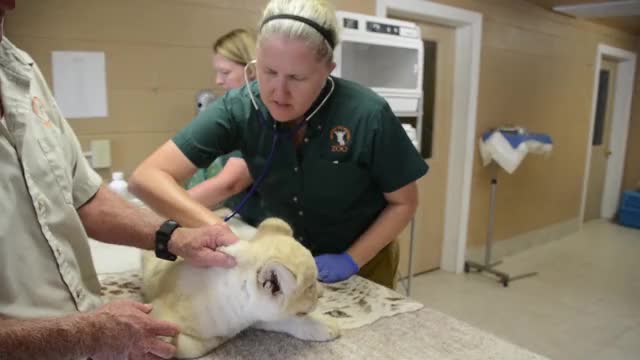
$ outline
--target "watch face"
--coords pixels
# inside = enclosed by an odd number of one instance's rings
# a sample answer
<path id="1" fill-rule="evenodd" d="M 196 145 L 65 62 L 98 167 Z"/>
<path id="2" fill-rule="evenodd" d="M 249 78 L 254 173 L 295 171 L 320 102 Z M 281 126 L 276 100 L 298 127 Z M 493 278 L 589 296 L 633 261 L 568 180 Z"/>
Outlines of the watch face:
<path id="1" fill-rule="evenodd" d="M 163 228 L 167 230 L 173 230 L 173 228 L 178 226 L 177 222 L 176 222 L 172 220 L 167 220 L 162 224 L 161 229 L 163 229 Z"/>

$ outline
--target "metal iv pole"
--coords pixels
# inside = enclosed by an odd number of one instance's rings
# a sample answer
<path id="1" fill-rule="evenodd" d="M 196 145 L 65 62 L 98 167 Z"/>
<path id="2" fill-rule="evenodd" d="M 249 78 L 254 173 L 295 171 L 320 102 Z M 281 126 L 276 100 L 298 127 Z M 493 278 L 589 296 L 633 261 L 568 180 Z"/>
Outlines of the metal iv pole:
<path id="1" fill-rule="evenodd" d="M 472 261 L 465 261 L 464 268 L 465 273 L 469 273 L 472 270 L 477 273 L 486 272 L 490 273 L 498 277 L 500 283 L 506 288 L 511 280 L 512 281 L 536 275 L 536 272 L 527 273 L 515 276 L 512 276 L 506 273 L 494 269 L 494 267 L 502 263 L 502 260 L 491 263 L 492 248 L 493 242 L 493 234 L 495 219 L 495 204 L 497 185 L 498 166 L 495 162 L 490 165 L 492 173 L 489 212 L 489 221 L 487 233 L 487 238 L 485 252 L 484 264 L 480 264 Z"/>

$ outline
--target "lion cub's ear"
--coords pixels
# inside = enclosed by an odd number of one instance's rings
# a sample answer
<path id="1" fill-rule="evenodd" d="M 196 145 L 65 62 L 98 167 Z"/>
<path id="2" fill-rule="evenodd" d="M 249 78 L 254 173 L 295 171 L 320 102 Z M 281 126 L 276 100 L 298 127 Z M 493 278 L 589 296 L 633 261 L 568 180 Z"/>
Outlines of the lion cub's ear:
<path id="1" fill-rule="evenodd" d="M 267 233 L 265 232 L 284 235 L 289 236 L 293 236 L 293 231 L 289 225 L 284 221 L 278 218 L 267 218 L 259 225 L 257 229 L 258 233 Z"/>
<path id="2" fill-rule="evenodd" d="M 269 294 L 274 297 L 288 296 L 295 291 L 297 284 L 295 275 L 283 264 L 277 261 L 270 261 L 261 268 L 259 269 L 257 277 L 259 287 Z"/>

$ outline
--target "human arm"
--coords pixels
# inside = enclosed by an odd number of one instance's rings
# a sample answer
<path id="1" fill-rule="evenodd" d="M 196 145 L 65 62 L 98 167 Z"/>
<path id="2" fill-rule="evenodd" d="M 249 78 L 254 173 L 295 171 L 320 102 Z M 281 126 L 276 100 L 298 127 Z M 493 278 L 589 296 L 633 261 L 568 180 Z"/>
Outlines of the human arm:
<path id="1" fill-rule="evenodd" d="M 12 360 L 31 359 L 65 360 L 91 357 L 95 360 L 120 359 L 170 359 L 176 351 L 175 346 L 160 340 L 159 336 L 174 337 L 180 331 L 175 325 L 151 318 L 148 314 L 152 306 L 127 300 L 121 300 L 104 305 L 95 311 L 75 314 L 57 318 L 24 320 L 0 318 L 0 359 L 6 355 Z"/>
<path id="2" fill-rule="evenodd" d="M 208 166 L 216 158 L 239 148 L 242 143 L 241 130 L 237 119 L 242 118 L 246 106 L 235 113 L 233 104 L 238 104 L 242 98 L 239 93 L 231 92 L 235 97 L 228 93 L 196 116 L 191 123 L 184 128 L 141 163 L 129 179 L 130 190 L 156 211 L 163 215 L 176 220 L 182 225 L 197 226 L 204 224 L 221 223 L 222 219 L 216 216 L 208 209 L 191 198 L 181 185 L 200 167 Z"/>
<path id="3" fill-rule="evenodd" d="M 351 246 L 346 252 L 339 254 L 325 254 L 315 257 L 319 272 L 319 279 L 324 282 L 335 282 L 345 280 L 356 273 L 387 245 L 396 238 L 407 225 L 415 213 L 418 203 L 418 191 L 416 182 L 414 181 L 391 193 L 384 193 L 387 205 L 376 219 L 367 229 Z"/>
<path id="4" fill-rule="evenodd" d="M 242 158 L 231 157 L 220 172 L 215 176 L 195 186 L 187 191 L 190 196 L 196 201 L 206 207 L 211 208 L 217 204 L 247 188 L 253 181 L 246 163 Z"/>
<path id="5" fill-rule="evenodd" d="M 397 238 L 401 231 L 408 225 L 416 211 L 418 204 L 418 190 L 416 182 L 414 181 L 391 193 L 384 193 L 384 196 L 388 203 L 387 205 L 377 218 L 359 238 L 352 245 L 347 252 L 353 259 L 357 265 L 361 268 L 372 259 L 387 245 L 392 241 Z"/>
<path id="6" fill-rule="evenodd" d="M 200 226 L 206 224 L 216 224 L 224 222 L 208 209 L 193 199 L 180 185 L 197 170 L 196 168 L 171 139 L 164 144 L 140 164 L 129 179 L 129 190 L 160 214 L 173 219 L 184 226 Z"/>
<path id="7" fill-rule="evenodd" d="M 93 197 L 78 209 L 78 213 L 88 235 L 96 240 L 108 243 L 132 246 L 143 249 L 152 250 L 155 246 L 155 233 L 159 228 L 164 219 L 147 209 L 134 206 L 107 188 L 101 186 Z M 180 227 L 174 231 L 168 244 L 169 250 L 174 254 L 182 257 L 196 266 L 232 266 L 236 263 L 230 256 L 214 250 L 219 246 L 232 244 L 238 239 L 225 224 L 214 224 L 196 228 Z"/>
<path id="8" fill-rule="evenodd" d="M 86 232 L 92 238 L 107 243 L 131 246 L 147 250 L 154 250 L 155 238 L 155 233 L 163 223 L 164 219 L 148 209 L 137 207 L 126 201 L 120 196 L 104 186 L 101 186 L 92 198 L 91 198 L 77 210 Z"/>

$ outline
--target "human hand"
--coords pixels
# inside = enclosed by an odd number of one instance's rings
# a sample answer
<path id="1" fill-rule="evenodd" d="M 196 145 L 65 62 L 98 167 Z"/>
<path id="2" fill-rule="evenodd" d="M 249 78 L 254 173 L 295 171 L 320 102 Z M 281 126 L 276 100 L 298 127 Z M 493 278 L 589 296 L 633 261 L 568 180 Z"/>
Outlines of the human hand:
<path id="1" fill-rule="evenodd" d="M 238 237 L 233 233 L 226 223 L 222 223 L 193 228 L 179 228 L 174 231 L 168 244 L 170 252 L 183 258 L 192 265 L 200 267 L 209 267 L 213 266 L 222 267 L 233 267 L 236 263 L 234 258 L 229 255 L 217 250 L 221 246 L 230 245 L 238 241 Z"/>
<path id="2" fill-rule="evenodd" d="M 321 282 L 330 283 L 338 282 L 347 279 L 359 271 L 359 267 L 347 252 L 344 252 L 340 254 L 325 254 L 314 257 L 318 270 L 318 278 Z"/>
<path id="3" fill-rule="evenodd" d="M 154 359 L 171 359 L 177 350 L 175 346 L 160 339 L 159 337 L 175 337 L 180 330 L 171 323 L 154 319 L 148 315 L 152 309 L 151 305 L 128 300 L 118 300 L 106 304 L 89 314 L 97 320 L 96 336 L 106 340 L 97 353 L 90 356 L 95 360 L 118 360 L 127 359 L 131 360 Z"/>

